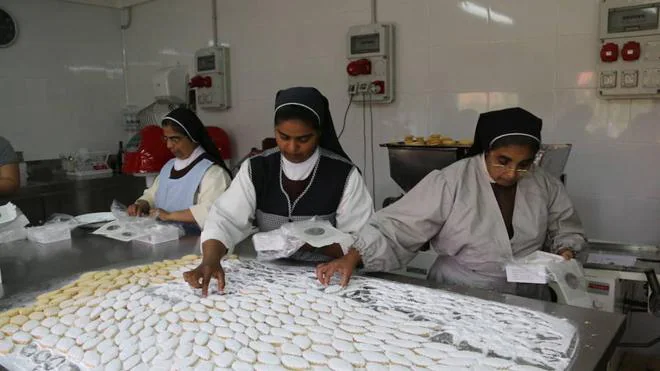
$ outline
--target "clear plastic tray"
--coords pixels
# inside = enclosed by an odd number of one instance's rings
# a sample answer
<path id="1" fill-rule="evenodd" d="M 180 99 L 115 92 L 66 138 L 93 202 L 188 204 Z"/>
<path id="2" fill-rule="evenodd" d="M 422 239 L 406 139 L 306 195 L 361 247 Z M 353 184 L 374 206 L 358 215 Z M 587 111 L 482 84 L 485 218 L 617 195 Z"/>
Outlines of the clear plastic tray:
<path id="1" fill-rule="evenodd" d="M 53 224 L 41 226 L 37 227 L 27 228 L 27 236 L 28 240 L 33 241 L 39 243 L 46 244 L 71 239 L 71 231 L 70 227 L 68 223 L 56 223 L 58 224 Z"/>
<path id="2" fill-rule="evenodd" d="M 178 227 L 173 225 L 160 225 L 160 224 L 149 228 L 147 234 L 137 238 L 133 240 L 150 245 L 154 245 L 176 240 L 178 240 L 180 235 Z"/>

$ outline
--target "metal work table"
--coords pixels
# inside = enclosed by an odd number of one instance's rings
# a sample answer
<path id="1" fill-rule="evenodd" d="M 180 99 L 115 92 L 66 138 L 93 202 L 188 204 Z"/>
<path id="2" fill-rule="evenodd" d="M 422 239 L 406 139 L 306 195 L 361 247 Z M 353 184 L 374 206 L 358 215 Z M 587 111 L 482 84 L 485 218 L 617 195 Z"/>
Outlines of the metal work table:
<path id="1" fill-rule="evenodd" d="M 0 196 L 0 205 L 11 202 L 18 206 L 28 218 L 32 224 L 37 225 L 42 224 L 52 213 L 62 213 L 74 215 L 79 215 L 85 213 L 104 211 L 109 211 L 112 201 L 116 199 L 125 204 L 131 203 L 141 195 L 145 187 L 145 182 L 144 178 L 120 174 L 102 178 L 80 179 L 73 179 L 61 176 L 52 178 L 47 181 L 30 181 L 11 196 Z"/>
<path id="2" fill-rule="evenodd" d="M 78 229 L 73 231 L 72 240 L 41 246 L 26 240 L 5 244 L 0 248 L 0 270 L 2 274 L 2 296 L 0 300 L 0 310 L 28 304 L 40 292 L 56 289 L 73 279 L 79 274 L 88 271 L 123 267 L 153 262 L 199 252 L 198 238 L 187 237 L 175 242 L 162 244 L 154 247 L 136 243 L 125 243 L 86 233 L 85 231 Z M 621 314 L 601 312 L 480 290 L 448 287 L 420 279 L 385 273 L 374 273 L 368 275 L 387 280 L 445 290 L 493 301 L 527 308 L 570 320 L 579 329 L 579 348 L 572 369 L 577 371 L 604 370 L 609 359 L 624 330 L 625 316 Z M 245 259 L 254 258 L 255 254 L 249 239 L 236 248 L 237 255 Z"/>

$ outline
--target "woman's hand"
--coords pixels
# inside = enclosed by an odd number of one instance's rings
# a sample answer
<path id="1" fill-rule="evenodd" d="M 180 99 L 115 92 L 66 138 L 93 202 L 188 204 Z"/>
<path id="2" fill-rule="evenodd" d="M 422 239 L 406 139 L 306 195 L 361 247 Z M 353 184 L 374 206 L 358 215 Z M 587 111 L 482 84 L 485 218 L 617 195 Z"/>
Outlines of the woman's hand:
<path id="1" fill-rule="evenodd" d="M 224 290 L 225 282 L 225 275 L 220 260 L 216 262 L 206 262 L 203 260 L 198 267 L 190 271 L 185 272 L 183 275 L 185 281 L 192 287 L 197 289 L 202 288 L 202 297 L 206 297 L 208 294 L 208 287 L 212 278 L 218 279 L 218 290 L 222 292 Z"/>
<path id="2" fill-rule="evenodd" d="M 347 254 L 340 258 L 334 260 L 328 263 L 319 264 L 316 268 L 316 275 L 320 283 L 327 286 L 330 282 L 335 273 L 339 273 L 341 277 L 341 286 L 346 287 L 349 282 L 353 272 L 362 259 L 356 249 L 351 248 Z"/>
<path id="3" fill-rule="evenodd" d="M 155 209 L 151 210 L 150 215 L 151 217 L 155 217 L 160 220 L 163 221 L 172 221 L 172 213 L 170 213 L 162 209 L 158 208 L 159 209 Z"/>
<path id="4" fill-rule="evenodd" d="M 227 250 L 225 246 L 220 241 L 214 240 L 207 240 L 202 244 L 203 258 L 199 266 L 194 269 L 183 274 L 184 279 L 192 288 L 201 288 L 203 297 L 208 296 L 208 287 L 212 278 L 218 279 L 218 290 L 222 292 L 225 286 L 225 277 L 221 262 L 222 257 L 226 254 Z"/>
<path id="5" fill-rule="evenodd" d="M 128 215 L 131 216 L 136 216 L 140 217 L 141 216 L 148 215 L 150 212 L 150 208 L 149 204 L 141 200 L 137 200 L 134 204 L 128 206 L 127 211 Z"/>
<path id="6" fill-rule="evenodd" d="M 558 255 L 562 256 L 565 260 L 570 260 L 574 258 L 575 258 L 575 254 L 573 250 L 569 248 L 563 248 L 558 251 Z"/>

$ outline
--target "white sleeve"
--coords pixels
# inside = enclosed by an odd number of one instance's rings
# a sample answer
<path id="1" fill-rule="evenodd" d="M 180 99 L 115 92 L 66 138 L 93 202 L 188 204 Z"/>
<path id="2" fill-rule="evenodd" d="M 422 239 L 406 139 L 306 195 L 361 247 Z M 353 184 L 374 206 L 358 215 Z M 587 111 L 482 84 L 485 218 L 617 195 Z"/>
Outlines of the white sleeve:
<path id="1" fill-rule="evenodd" d="M 398 269 L 404 266 L 415 257 L 420 248 L 428 241 L 440 232 L 453 208 L 455 201 L 455 188 L 454 184 L 449 184 L 443 172 L 435 170 L 426 176 L 401 199 L 376 213 L 360 232 L 353 247 L 360 253 L 365 270 L 376 271 L 390 271 Z"/>
<path id="2" fill-rule="evenodd" d="M 227 190 L 218 197 L 211 207 L 206 220 L 201 236 L 202 243 L 208 240 L 217 240 L 223 243 L 228 250 L 228 254 L 231 253 L 236 245 L 247 237 L 251 233 L 256 207 L 256 193 L 250 176 L 249 161 L 245 161 L 242 165 L 238 173 Z"/>
<path id="3" fill-rule="evenodd" d="M 366 224 L 374 212 L 373 202 L 365 183 L 357 168 L 353 168 L 350 173 L 339 205 L 337 209 L 336 222 L 337 229 L 349 234 L 356 235 Z M 346 244 L 341 246 L 344 253 L 346 253 L 352 244 Z"/>
<path id="4" fill-rule="evenodd" d="M 196 203 L 189 208 L 195 220 L 199 226 L 203 227 L 209 211 L 212 205 L 215 201 L 228 187 L 231 182 L 231 179 L 228 173 L 222 167 L 214 164 L 207 169 L 201 181 L 197 192 Z"/>
<path id="5" fill-rule="evenodd" d="M 548 206 L 548 222 L 547 241 L 550 245 L 550 249 L 554 254 L 565 248 L 569 248 L 577 252 L 583 249 L 586 244 L 585 232 L 580 219 L 571 201 L 565 188 L 561 182 L 555 178 L 547 177 L 550 191 L 550 202 Z"/>
<path id="6" fill-rule="evenodd" d="M 149 204 L 150 208 L 155 208 L 155 203 L 156 195 L 159 185 L 159 176 L 156 176 L 156 177 L 151 187 L 150 187 L 146 189 L 145 190 L 143 194 L 137 201 L 141 200 L 146 202 Z"/>

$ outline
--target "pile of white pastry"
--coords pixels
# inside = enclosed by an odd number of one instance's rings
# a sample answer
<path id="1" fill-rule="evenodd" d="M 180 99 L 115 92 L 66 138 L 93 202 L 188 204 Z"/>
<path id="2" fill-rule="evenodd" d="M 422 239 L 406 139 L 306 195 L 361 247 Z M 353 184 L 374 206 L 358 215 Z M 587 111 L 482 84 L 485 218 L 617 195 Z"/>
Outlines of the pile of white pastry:
<path id="1" fill-rule="evenodd" d="M 104 272 L 92 272 L 59 290 L 40 296 L 33 307 L 13 309 L 0 315 L 0 364 L 35 370 L 68 370 L 89 369 L 118 370 L 285 370 L 323 369 L 338 370 L 410 370 L 533 370 L 566 369 L 576 347 L 575 330 L 563 320 L 518 308 L 444 292 L 360 277 L 356 277 L 348 288 L 321 287 L 308 269 L 268 265 L 254 261 L 229 260 L 224 263 L 228 279 L 226 292 L 203 298 L 181 280 L 181 273 L 197 264 L 197 257 L 191 256 L 179 260 Z"/>

